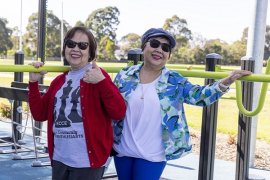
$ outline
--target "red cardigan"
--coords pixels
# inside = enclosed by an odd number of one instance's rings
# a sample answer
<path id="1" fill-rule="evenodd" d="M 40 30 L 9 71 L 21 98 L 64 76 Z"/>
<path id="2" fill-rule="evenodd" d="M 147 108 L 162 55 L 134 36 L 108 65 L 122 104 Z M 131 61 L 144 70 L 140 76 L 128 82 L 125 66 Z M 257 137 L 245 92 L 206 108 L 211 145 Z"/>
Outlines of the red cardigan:
<path id="1" fill-rule="evenodd" d="M 91 167 L 95 168 L 103 166 L 110 154 L 113 143 L 112 120 L 120 120 L 124 118 L 126 110 L 126 106 L 123 98 L 116 87 L 111 80 L 108 74 L 103 69 L 102 72 L 106 78 L 98 83 L 94 84 L 87 83 L 80 79 L 80 89 L 81 107 L 83 123 L 85 134 L 87 148 Z M 54 140 L 53 133 L 53 125 L 54 121 L 53 117 L 54 103 L 54 98 L 57 92 L 63 85 L 67 71 L 54 79 L 46 92 L 42 97 L 39 91 L 37 82 L 29 82 L 29 101 L 30 109 L 34 119 L 37 121 L 43 121 L 48 120 L 47 135 L 48 133 L 48 148 L 50 159 L 52 159 L 53 155 Z"/>

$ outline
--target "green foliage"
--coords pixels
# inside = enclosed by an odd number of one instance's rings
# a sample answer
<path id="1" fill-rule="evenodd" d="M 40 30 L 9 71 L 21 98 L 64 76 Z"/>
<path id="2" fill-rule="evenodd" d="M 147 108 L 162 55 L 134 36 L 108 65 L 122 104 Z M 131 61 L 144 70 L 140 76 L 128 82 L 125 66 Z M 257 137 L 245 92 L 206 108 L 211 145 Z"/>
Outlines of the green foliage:
<path id="1" fill-rule="evenodd" d="M 16 50 L 12 48 L 13 49 L 8 50 L 7 53 L 8 56 L 13 56 L 16 52 Z"/>
<path id="2" fill-rule="evenodd" d="M 226 42 L 222 41 L 219 39 L 213 39 L 215 40 L 211 40 L 207 41 L 204 47 L 204 50 L 205 54 L 214 53 L 216 53 L 222 56 L 222 60 L 221 63 L 224 64 L 229 64 L 229 58 L 230 60 L 229 55 L 228 44 Z"/>
<path id="3" fill-rule="evenodd" d="M 115 49 L 115 45 L 113 41 L 107 36 L 104 36 L 101 40 L 99 44 L 98 55 L 98 60 L 107 61 L 111 61 L 109 60 L 115 59 L 114 53 Z"/>
<path id="4" fill-rule="evenodd" d="M 94 11 L 89 15 L 85 22 L 85 26 L 91 30 L 97 40 L 98 44 L 98 60 L 107 61 L 116 59 L 115 58 L 114 53 L 116 49 L 116 44 L 115 46 L 116 38 L 116 34 L 117 26 L 119 23 L 118 17 L 120 13 L 119 10 L 115 7 L 107 7 L 105 8 L 101 8 Z"/>
<path id="5" fill-rule="evenodd" d="M 26 57 L 35 56 L 37 52 L 36 50 L 31 50 L 30 47 L 24 47 L 24 54 Z"/>
<path id="6" fill-rule="evenodd" d="M 194 62 L 194 60 L 192 52 L 190 48 L 185 47 L 181 47 L 177 49 L 174 49 L 176 50 L 172 52 L 172 54 L 170 60 L 171 63 L 178 63 L 178 64 L 182 63 L 189 64 L 193 64 Z"/>
<path id="7" fill-rule="evenodd" d="M 29 49 L 33 52 L 34 51 L 36 52 L 37 51 L 37 47 L 38 29 L 38 14 L 36 13 L 34 13 L 29 17 L 27 26 L 26 28 L 27 32 L 24 34 L 23 39 L 24 45 L 23 49 Z M 29 53 L 29 56 L 32 53 L 27 52 Z"/>
<path id="8" fill-rule="evenodd" d="M 13 47 L 13 44 L 11 40 L 12 30 L 10 28 L 6 27 L 6 25 L 8 22 L 6 19 L 0 18 L 0 41 L 1 39 L 0 48 L 0 55 L 5 56 L 7 55 L 7 51 Z"/>
<path id="9" fill-rule="evenodd" d="M 122 37 L 119 43 L 120 47 L 120 51 L 118 55 L 121 57 L 119 58 L 126 58 L 127 60 L 127 55 L 129 50 L 133 48 L 140 48 L 141 42 L 141 38 L 138 34 L 134 33 L 130 33 Z"/>
<path id="10" fill-rule="evenodd" d="M 54 15 L 52 11 L 48 11 L 47 14 L 47 22 L 46 43 L 46 56 L 49 57 L 60 57 L 61 55 L 61 35 L 60 37 L 61 31 L 61 23 L 60 19 L 56 16 Z M 24 50 L 26 50 L 27 56 L 35 56 L 38 48 L 38 44 L 37 40 L 38 36 L 38 15 L 37 13 L 33 13 L 29 18 L 29 20 L 26 28 L 28 33 L 24 34 L 24 41 L 25 47 L 24 45 Z M 66 33 L 69 27 L 69 26 L 65 21 L 64 24 L 64 33 Z"/>
<path id="11" fill-rule="evenodd" d="M 189 45 L 188 44 L 188 41 L 192 39 L 192 35 L 191 30 L 190 31 L 187 27 L 187 21 L 184 19 L 179 18 L 177 15 L 175 15 L 170 18 L 166 19 L 164 24 L 163 27 L 165 29 L 171 33 L 175 38 L 177 43 L 177 48 L 178 48 Z"/>
<path id="12" fill-rule="evenodd" d="M 7 105 L 3 103 L 1 103 L 0 106 L 0 110 L 1 116 L 8 118 L 11 118 L 11 110 L 10 106 Z"/>
<path id="13" fill-rule="evenodd" d="M 196 64 L 203 64 L 205 63 L 205 59 L 206 55 L 203 49 L 202 49 L 198 46 L 197 46 L 191 50 L 191 54 L 193 55 L 195 65 Z"/>
<path id="14" fill-rule="evenodd" d="M 164 20 L 163 28 L 172 33 L 176 40 L 177 44 L 171 55 L 170 63 L 177 63 L 200 64 L 204 63 L 206 54 L 215 53 L 222 55 L 222 64 L 238 65 L 240 64 L 240 60 L 246 53 L 248 28 L 244 29 L 241 39 L 229 44 L 219 39 L 214 39 L 207 40 L 198 34 L 192 33 L 188 26 L 187 20 L 176 15 L 174 15 Z M 84 26 L 90 29 L 96 37 L 98 44 L 98 60 L 103 61 L 114 61 L 116 54 L 118 59 L 127 59 L 127 54 L 130 49 L 140 47 L 140 35 L 131 32 L 121 38 L 121 39 L 118 43 L 116 39 L 116 34 L 117 28 L 120 22 L 119 20 L 120 12 L 117 7 L 108 6 L 108 7 L 98 9 L 90 13 L 85 21 L 78 20 L 75 25 L 78 26 Z M 45 52 L 47 57 L 60 57 L 61 53 L 61 22 L 59 18 L 54 15 L 52 11 L 47 11 L 46 46 Z M 6 55 L 14 55 L 19 48 L 19 36 L 20 32 L 18 27 L 8 28 L 6 25 L 8 21 L 6 19 L 0 18 L 0 37 L 1 41 L 0 48 L 0 57 L 6 57 Z M 23 36 L 23 49 L 25 57 L 36 57 L 38 48 L 38 13 L 34 13 L 29 17 L 26 32 Z M 264 59 L 268 59 L 270 55 L 270 26 L 266 25 L 264 53 Z M 64 19 L 64 35 L 71 27 Z"/>
<path id="15" fill-rule="evenodd" d="M 266 60 L 270 57 L 270 26 L 268 25 L 266 25 L 265 40 L 264 50 L 264 54 L 263 59 Z M 248 34 L 248 28 L 246 27 L 243 31 L 242 38 L 241 36 L 241 41 L 242 41 L 246 44 L 247 44 Z"/>
<path id="16" fill-rule="evenodd" d="M 97 41 L 101 41 L 101 40 L 104 36 L 108 36 L 112 41 L 115 41 L 116 39 L 116 35 L 117 25 L 120 23 L 118 18 L 120 14 L 120 13 L 117 7 L 113 7 L 109 6 L 110 7 L 101 8 L 94 11 L 89 15 L 85 22 L 85 26 L 89 28 L 94 34 L 97 40 Z"/>
<path id="17" fill-rule="evenodd" d="M 80 26 L 85 27 L 85 24 L 81 21 L 77 21 L 75 24 L 75 26 Z"/>
<path id="18" fill-rule="evenodd" d="M 230 55 L 229 64 L 233 64 L 238 65 L 242 57 L 245 56 L 246 52 L 246 43 L 242 41 L 238 40 L 240 41 L 236 41 L 229 46 Z"/>
<path id="19" fill-rule="evenodd" d="M 11 40 L 13 45 L 12 49 L 8 50 L 7 54 L 10 55 L 14 55 L 17 50 L 19 50 L 20 46 L 19 48 L 20 36 L 20 31 L 18 27 L 16 25 L 13 29 L 12 27 L 12 33 Z"/>

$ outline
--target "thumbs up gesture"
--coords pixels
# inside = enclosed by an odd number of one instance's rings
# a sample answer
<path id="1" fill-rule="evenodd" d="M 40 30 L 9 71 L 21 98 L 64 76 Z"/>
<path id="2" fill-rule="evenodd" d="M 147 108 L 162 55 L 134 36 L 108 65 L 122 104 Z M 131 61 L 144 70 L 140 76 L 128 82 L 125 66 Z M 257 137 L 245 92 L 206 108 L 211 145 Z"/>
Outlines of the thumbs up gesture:
<path id="1" fill-rule="evenodd" d="M 101 71 L 101 70 L 96 63 L 95 59 L 93 62 L 92 60 L 92 68 L 87 69 L 83 77 L 83 79 L 85 82 L 95 84 L 103 80 L 104 78 L 105 80 L 105 77 Z"/>

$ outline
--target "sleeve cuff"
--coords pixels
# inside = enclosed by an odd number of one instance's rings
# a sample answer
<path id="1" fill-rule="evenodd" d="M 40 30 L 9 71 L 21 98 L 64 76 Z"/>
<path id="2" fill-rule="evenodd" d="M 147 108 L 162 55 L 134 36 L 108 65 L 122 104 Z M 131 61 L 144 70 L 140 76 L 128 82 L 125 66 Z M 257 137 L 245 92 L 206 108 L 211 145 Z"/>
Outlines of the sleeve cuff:
<path id="1" fill-rule="evenodd" d="M 223 93 L 227 93 L 230 89 L 230 87 L 225 85 L 220 82 L 222 81 L 218 81 L 216 84 L 216 86 L 217 90 Z"/>

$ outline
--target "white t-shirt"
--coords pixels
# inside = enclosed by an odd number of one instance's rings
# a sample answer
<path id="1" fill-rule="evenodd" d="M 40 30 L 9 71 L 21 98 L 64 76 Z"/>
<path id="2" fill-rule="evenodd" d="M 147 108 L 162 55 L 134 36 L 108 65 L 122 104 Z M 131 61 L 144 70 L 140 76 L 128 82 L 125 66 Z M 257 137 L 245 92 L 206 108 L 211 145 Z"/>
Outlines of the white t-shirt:
<path id="1" fill-rule="evenodd" d="M 85 67 L 79 70 L 75 71 L 71 71 L 67 74 L 65 82 L 60 90 L 56 94 L 54 102 L 54 125 L 53 129 L 54 137 L 54 150 L 53 159 L 61 162 L 69 166 L 79 168 L 86 167 L 90 167 L 90 165 L 85 139 L 80 102 L 80 81 L 85 73 L 86 69 L 91 67 L 90 64 Z"/>

